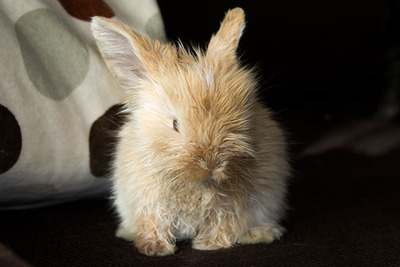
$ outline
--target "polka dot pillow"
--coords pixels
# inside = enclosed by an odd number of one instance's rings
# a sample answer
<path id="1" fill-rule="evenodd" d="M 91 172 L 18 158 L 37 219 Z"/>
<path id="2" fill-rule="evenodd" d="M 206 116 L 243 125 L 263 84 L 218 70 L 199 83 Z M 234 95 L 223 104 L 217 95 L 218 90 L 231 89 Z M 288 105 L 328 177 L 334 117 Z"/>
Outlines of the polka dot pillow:
<path id="1" fill-rule="evenodd" d="M 0 86 L 0 209 L 38 206 L 106 193 L 109 182 L 107 178 L 110 156 L 110 149 L 113 139 L 112 131 L 117 129 L 121 122 L 118 116 L 119 104 L 123 96 L 123 91 L 116 83 L 107 69 L 96 48 L 89 26 L 92 16 L 103 16 L 122 21 L 138 31 L 161 40 L 165 39 L 164 29 L 160 13 L 155 0 L 121 0 L 117 1 L 87 0 L 33 0 L 25 1 L 3 0 L 0 4 Z"/>

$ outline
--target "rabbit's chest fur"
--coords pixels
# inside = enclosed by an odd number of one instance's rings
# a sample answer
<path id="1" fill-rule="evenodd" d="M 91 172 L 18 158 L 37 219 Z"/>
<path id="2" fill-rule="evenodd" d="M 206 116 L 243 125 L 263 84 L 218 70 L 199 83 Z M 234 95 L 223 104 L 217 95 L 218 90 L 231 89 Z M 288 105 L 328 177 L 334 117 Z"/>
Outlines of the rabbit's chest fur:
<path id="1" fill-rule="evenodd" d="M 242 203 L 240 203 L 232 197 L 228 197 L 224 192 L 213 189 L 208 189 L 214 185 L 201 185 L 200 188 L 192 189 L 188 189 L 191 193 L 187 195 L 187 191 L 181 195 L 178 193 L 175 198 L 170 199 L 166 204 L 165 211 L 166 214 L 162 214 L 162 218 L 166 218 L 173 227 L 174 234 L 177 239 L 195 238 L 200 228 L 208 227 L 206 226 L 217 223 L 215 222 L 210 222 L 211 218 L 218 218 L 239 217 L 242 215 Z"/>

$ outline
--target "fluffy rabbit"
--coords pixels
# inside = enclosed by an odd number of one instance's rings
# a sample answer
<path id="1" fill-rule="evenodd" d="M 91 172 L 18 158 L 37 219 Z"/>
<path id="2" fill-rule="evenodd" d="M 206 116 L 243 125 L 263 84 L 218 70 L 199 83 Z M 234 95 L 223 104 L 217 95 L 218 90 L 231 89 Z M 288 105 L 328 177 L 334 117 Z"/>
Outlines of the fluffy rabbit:
<path id="1" fill-rule="evenodd" d="M 117 236 L 133 241 L 141 254 L 161 256 L 175 253 L 177 239 L 193 239 L 192 245 L 194 249 L 211 250 L 230 247 L 235 244 L 268 243 L 280 238 L 285 230 L 278 224 L 287 209 L 285 199 L 289 170 L 285 141 L 281 130 L 273 119 L 270 111 L 262 106 L 256 98 L 257 80 L 253 72 L 239 64 L 236 50 L 245 25 L 243 9 L 236 8 L 227 12 L 218 32 L 212 37 L 205 51 L 190 52 L 180 45 L 164 44 L 134 32 L 126 26 L 106 18 L 94 17 L 91 27 L 99 49 L 108 67 L 127 94 L 125 105 L 126 121 L 119 133 L 119 139 L 113 163 L 113 200 L 120 219 Z"/>

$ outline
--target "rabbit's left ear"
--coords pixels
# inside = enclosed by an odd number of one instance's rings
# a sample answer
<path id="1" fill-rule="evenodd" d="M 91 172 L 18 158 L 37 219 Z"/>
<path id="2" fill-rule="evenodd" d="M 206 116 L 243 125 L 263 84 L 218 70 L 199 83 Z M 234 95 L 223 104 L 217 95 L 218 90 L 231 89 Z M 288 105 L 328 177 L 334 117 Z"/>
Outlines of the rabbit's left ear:
<path id="1" fill-rule="evenodd" d="M 119 82 L 124 89 L 132 89 L 136 87 L 157 67 L 160 60 L 158 53 L 162 45 L 157 41 L 153 41 L 148 37 L 134 32 L 129 28 L 124 25 L 112 20 L 100 17 L 93 17 L 91 24 L 91 28 L 98 47 L 108 67 L 114 76 Z"/>
<path id="2" fill-rule="evenodd" d="M 244 11 L 240 8 L 234 8 L 226 13 L 224 20 L 221 23 L 220 29 L 218 31 L 211 39 L 207 49 L 207 55 L 213 57 L 223 56 L 224 57 L 228 56 L 231 57 L 236 58 L 236 52 L 239 42 L 241 36 L 245 27 L 245 16 Z"/>

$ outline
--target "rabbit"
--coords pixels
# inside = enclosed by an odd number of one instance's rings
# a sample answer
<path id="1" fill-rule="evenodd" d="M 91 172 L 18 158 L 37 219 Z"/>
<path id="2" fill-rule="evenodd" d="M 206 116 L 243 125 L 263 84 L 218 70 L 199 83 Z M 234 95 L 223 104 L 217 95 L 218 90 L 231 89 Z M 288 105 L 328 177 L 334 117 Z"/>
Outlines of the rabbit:
<path id="1" fill-rule="evenodd" d="M 257 97 L 258 79 L 253 69 L 241 66 L 237 53 L 238 44 L 245 26 L 245 14 L 241 8 L 233 8 L 226 13 L 218 31 L 210 40 L 206 49 L 194 48 L 190 51 L 181 44 L 163 43 L 135 32 L 123 24 L 101 17 L 93 17 L 91 27 L 97 46 L 109 69 L 126 93 L 124 108 L 126 120 L 119 132 L 112 168 L 112 200 L 120 221 L 116 236 L 133 242 L 140 253 L 151 256 L 162 256 L 176 253 L 176 241 L 187 239 L 192 240 L 192 248 L 200 250 L 213 250 L 230 247 L 239 244 L 269 243 L 281 237 L 286 231 L 280 224 L 287 210 L 287 186 L 290 169 L 284 132 L 273 118 L 272 112 L 263 105 Z"/>

